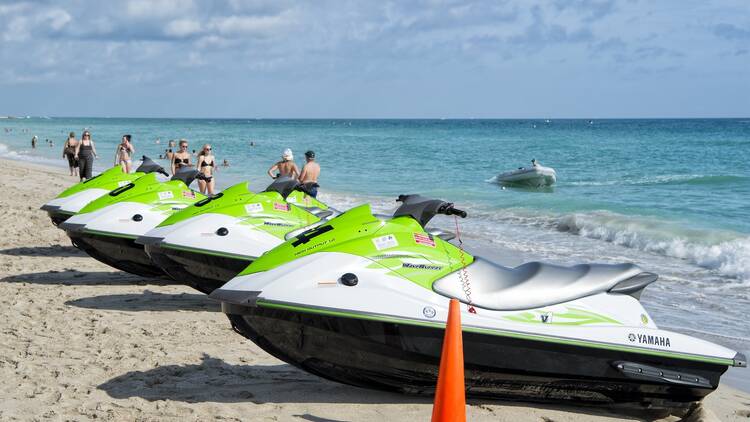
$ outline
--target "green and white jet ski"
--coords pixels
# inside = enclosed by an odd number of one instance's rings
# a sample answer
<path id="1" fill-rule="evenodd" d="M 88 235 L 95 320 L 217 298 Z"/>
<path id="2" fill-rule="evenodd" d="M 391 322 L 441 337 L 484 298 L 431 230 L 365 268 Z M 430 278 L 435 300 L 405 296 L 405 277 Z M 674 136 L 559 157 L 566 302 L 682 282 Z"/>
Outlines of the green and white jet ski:
<path id="1" fill-rule="evenodd" d="M 207 294 L 220 287 L 235 276 L 266 251 L 284 242 L 286 235 L 302 231 L 319 224 L 334 213 L 332 209 L 307 194 L 309 188 L 292 178 L 278 178 L 261 193 L 250 192 L 248 183 L 237 184 L 211 197 L 203 199 L 172 215 L 136 241 L 144 246 L 152 261 L 174 279 Z"/>
<path id="2" fill-rule="evenodd" d="M 313 374 L 350 385 L 409 393 L 433 394 L 450 298 L 461 300 L 466 390 L 470 397 L 505 398 L 515 400 L 552 401 L 567 400 L 595 404 L 674 409 L 702 399 L 719 385 L 720 376 L 731 366 L 746 366 L 746 358 L 733 350 L 679 333 L 659 329 L 639 301 L 640 293 L 658 277 L 632 264 L 584 264 L 567 267 L 531 261 L 513 269 L 467 253 L 448 241 L 452 234 L 424 229 L 435 214 L 466 216 L 450 203 L 412 195 L 399 198 L 403 202 L 391 219 L 375 217 L 367 205 L 358 206 L 321 225 L 297 235 L 256 259 L 245 271 L 209 296 L 221 302 L 234 330 L 248 338 L 270 354 Z"/>
<path id="3" fill-rule="evenodd" d="M 167 174 L 161 166 L 143 155 L 142 162 L 134 173 L 125 173 L 120 166 L 115 166 L 90 179 L 78 183 L 65 190 L 52 200 L 43 205 L 41 209 L 48 213 L 53 224 L 57 226 L 68 218 L 81 210 L 84 206 L 117 188 L 125 185 L 149 173 L 158 173 Z"/>
<path id="4" fill-rule="evenodd" d="M 99 261 L 126 272 L 146 277 L 166 277 L 165 273 L 151 262 L 142 245 L 134 243 L 136 239 L 144 234 L 175 212 L 205 198 L 205 196 L 188 188 L 193 179 L 203 177 L 196 169 L 186 169 L 177 173 L 167 181 L 160 180 L 155 173 L 151 173 L 116 189 L 86 206 L 59 226 L 66 231 L 74 245 Z"/>

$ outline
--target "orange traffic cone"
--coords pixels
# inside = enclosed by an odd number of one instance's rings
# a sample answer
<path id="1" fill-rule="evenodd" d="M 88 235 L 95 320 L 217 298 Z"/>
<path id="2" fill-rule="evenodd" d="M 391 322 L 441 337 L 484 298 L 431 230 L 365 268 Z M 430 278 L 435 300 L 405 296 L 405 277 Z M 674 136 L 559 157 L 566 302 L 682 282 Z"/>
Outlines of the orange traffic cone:
<path id="1" fill-rule="evenodd" d="M 442 351 L 438 377 L 438 381 L 432 415 L 432 422 L 466 422 L 466 415 L 464 369 L 463 348 L 459 301 L 451 298 Z"/>

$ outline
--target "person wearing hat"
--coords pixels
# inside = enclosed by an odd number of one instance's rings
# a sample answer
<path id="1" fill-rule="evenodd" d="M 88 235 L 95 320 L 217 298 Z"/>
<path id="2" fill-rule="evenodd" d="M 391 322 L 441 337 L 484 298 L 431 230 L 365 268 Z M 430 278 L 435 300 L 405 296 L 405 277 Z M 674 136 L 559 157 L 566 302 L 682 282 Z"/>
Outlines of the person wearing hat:
<path id="1" fill-rule="evenodd" d="M 299 170 L 293 160 L 293 154 L 291 149 L 287 148 L 282 152 L 282 160 L 274 164 L 268 171 L 268 175 L 272 178 L 285 177 L 297 178 L 299 175 Z M 275 171 L 279 172 L 275 175 L 273 174 Z"/>
<path id="2" fill-rule="evenodd" d="M 315 183 L 316 185 L 310 188 L 309 192 L 312 197 L 317 197 L 317 184 L 318 178 L 320 174 L 320 168 L 319 164 L 315 160 L 315 151 L 310 150 L 305 153 L 306 162 L 302 169 L 299 179 L 302 184 L 309 183 Z"/>

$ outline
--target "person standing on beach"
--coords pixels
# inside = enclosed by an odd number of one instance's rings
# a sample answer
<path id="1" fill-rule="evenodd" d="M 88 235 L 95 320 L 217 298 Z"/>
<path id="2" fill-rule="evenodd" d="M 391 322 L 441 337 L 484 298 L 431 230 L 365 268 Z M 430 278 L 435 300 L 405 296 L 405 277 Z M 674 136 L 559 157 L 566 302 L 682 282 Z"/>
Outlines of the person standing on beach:
<path id="1" fill-rule="evenodd" d="M 84 130 L 81 141 L 76 145 L 75 152 L 75 157 L 79 163 L 79 174 L 80 180 L 88 180 L 92 178 L 92 175 L 94 159 L 97 158 L 97 155 L 94 143 L 88 130 Z"/>
<path id="2" fill-rule="evenodd" d="M 179 144 L 179 151 L 172 154 L 171 163 L 171 170 L 173 175 L 179 170 L 185 167 L 192 167 L 191 160 L 191 155 L 188 151 L 188 141 L 185 139 L 180 139 Z"/>
<path id="3" fill-rule="evenodd" d="M 205 144 L 198 154 L 197 165 L 199 171 L 205 176 L 205 180 L 198 180 L 199 189 L 202 194 L 213 195 L 215 186 L 214 173 L 216 169 L 216 159 L 212 152 L 212 148 L 210 144 Z"/>
<path id="4" fill-rule="evenodd" d="M 37 136 L 33 136 L 31 140 L 31 144 L 33 150 L 34 149 L 36 148 L 37 138 L 38 140 Z"/>
<path id="5" fill-rule="evenodd" d="M 76 138 L 74 132 L 70 132 L 67 140 L 65 141 L 63 149 L 63 158 L 68 160 L 69 167 L 71 176 L 78 176 L 78 168 L 79 166 L 78 161 L 75 157 L 76 152 L 76 148 L 79 142 Z"/>
<path id="6" fill-rule="evenodd" d="M 315 151 L 310 150 L 305 153 L 306 162 L 302 169 L 299 179 L 300 183 L 304 184 L 309 183 L 314 183 L 317 185 L 318 178 L 320 174 L 320 166 L 315 160 Z M 317 197 L 318 189 L 316 185 L 308 189 L 309 194 L 314 198 Z"/>
<path id="7" fill-rule="evenodd" d="M 130 173 L 132 165 L 132 154 L 134 153 L 135 149 L 131 142 L 131 135 L 127 134 L 122 136 L 121 143 L 117 146 L 115 156 L 115 166 L 119 164 L 122 168 L 125 173 Z"/>
<path id="8" fill-rule="evenodd" d="M 268 171 L 268 175 L 272 178 L 284 177 L 287 176 L 293 178 L 297 178 L 299 174 L 299 170 L 293 160 L 293 154 L 291 149 L 287 148 L 282 152 L 282 160 L 274 164 Z M 275 176 L 273 173 L 274 171 L 279 171 Z"/>

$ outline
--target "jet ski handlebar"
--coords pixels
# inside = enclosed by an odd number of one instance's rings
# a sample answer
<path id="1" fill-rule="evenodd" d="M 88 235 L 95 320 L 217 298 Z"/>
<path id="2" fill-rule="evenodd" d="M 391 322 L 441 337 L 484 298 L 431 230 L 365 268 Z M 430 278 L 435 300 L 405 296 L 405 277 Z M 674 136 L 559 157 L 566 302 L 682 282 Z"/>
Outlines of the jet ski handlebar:
<path id="1" fill-rule="evenodd" d="M 441 213 L 445 215 L 454 215 L 458 216 L 462 218 L 466 218 L 468 214 L 467 213 L 466 211 L 455 208 L 452 203 L 446 203 L 447 206 L 442 210 L 438 210 L 438 213 Z"/>
<path id="2" fill-rule="evenodd" d="M 455 215 L 464 218 L 468 215 L 465 211 L 455 208 L 452 203 L 443 201 L 438 199 L 431 199 L 423 197 L 419 195 L 399 195 L 396 201 L 402 203 L 394 213 L 394 217 L 409 216 L 416 220 L 424 227 L 436 214 L 451 215 Z"/>

